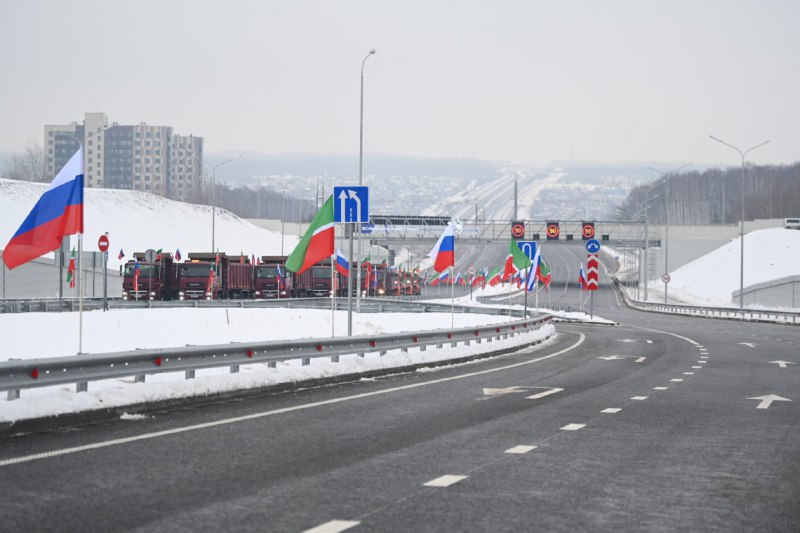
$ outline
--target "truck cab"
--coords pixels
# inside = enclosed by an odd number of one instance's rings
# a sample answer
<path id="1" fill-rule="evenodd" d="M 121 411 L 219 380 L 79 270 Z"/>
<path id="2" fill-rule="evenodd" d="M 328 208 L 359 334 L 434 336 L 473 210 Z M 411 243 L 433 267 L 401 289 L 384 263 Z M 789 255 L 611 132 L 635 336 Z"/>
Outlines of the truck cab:
<path id="1" fill-rule="evenodd" d="M 154 262 L 146 262 L 144 253 L 136 252 L 133 260 L 128 261 L 123 268 L 123 281 L 122 296 L 123 300 L 143 301 L 164 300 L 171 300 L 177 298 L 177 273 L 172 255 L 168 253 L 159 255 Z M 139 271 L 136 277 L 136 268 L 137 262 Z"/>

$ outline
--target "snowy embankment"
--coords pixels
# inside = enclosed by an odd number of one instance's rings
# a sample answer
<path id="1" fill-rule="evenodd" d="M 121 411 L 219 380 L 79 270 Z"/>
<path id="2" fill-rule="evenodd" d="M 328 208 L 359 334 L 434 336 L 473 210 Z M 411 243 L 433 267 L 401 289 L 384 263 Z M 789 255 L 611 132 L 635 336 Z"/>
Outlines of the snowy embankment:
<path id="1" fill-rule="evenodd" d="M 369 352 L 365 357 L 343 356 L 337 364 L 326 358 L 315 358 L 306 367 L 296 360 L 281 362 L 272 370 L 264 363 L 241 366 L 239 373 L 231 375 L 228 367 L 196 371 L 196 379 L 186 380 L 182 372 L 148 375 L 146 383 L 134 383 L 132 377 L 90 383 L 88 392 L 76 393 L 74 384 L 21 391 L 21 399 L 10 401 L 0 398 L 0 422 L 8 422 L 176 399 L 267 387 L 275 385 L 462 358 L 486 352 L 486 343 L 426 350 L 390 351 L 384 356 Z M 91 311 L 83 315 L 83 355 L 75 357 L 91 357 L 91 353 L 200 344 L 215 344 L 329 336 L 331 331 L 331 312 L 326 310 L 264 309 L 151 309 L 135 310 Z M 78 340 L 78 313 L 28 313 L 0 315 L 0 329 L 14 331 L 3 351 L 2 360 L 72 355 L 76 353 Z M 379 314 L 354 314 L 353 333 L 359 335 L 450 328 L 451 316 L 446 313 L 383 313 Z M 547 324 L 533 332 L 495 341 L 490 346 L 491 351 L 508 350 L 550 337 L 554 334 L 554 326 Z M 490 324 L 507 321 L 509 317 L 490 315 L 458 314 L 453 317 L 456 328 Z M 346 335 L 347 312 L 337 311 L 334 320 L 337 337 Z"/>
<path id="2" fill-rule="evenodd" d="M 668 288 L 669 301 L 691 305 L 715 307 L 739 307 L 732 294 L 740 289 L 741 240 L 737 238 L 724 245 L 670 273 L 671 278 Z M 800 274 L 800 231 L 780 228 L 752 231 L 744 236 L 744 288 L 751 286 Z M 648 286 L 650 302 L 663 298 L 664 284 L 659 281 L 651 280 Z M 636 263 L 633 259 L 623 263 L 626 270 L 619 273 L 622 280 L 626 275 L 635 278 Z M 629 294 L 635 298 L 635 289 L 629 289 Z"/>

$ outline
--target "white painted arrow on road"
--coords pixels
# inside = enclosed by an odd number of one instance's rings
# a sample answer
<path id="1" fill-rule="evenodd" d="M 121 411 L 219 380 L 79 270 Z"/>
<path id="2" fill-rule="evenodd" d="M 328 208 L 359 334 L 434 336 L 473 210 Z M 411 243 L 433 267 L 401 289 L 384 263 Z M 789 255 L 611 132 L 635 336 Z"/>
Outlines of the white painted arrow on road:
<path id="1" fill-rule="evenodd" d="M 793 362 L 783 361 L 772 361 L 768 364 L 778 364 L 780 368 L 787 368 L 787 365 L 793 364 L 797 364 Z"/>
<path id="2" fill-rule="evenodd" d="M 791 400 L 786 398 L 781 397 L 773 394 L 763 396 L 747 398 L 753 400 L 760 400 L 760 404 L 755 407 L 758 409 L 768 409 L 773 402 L 778 401 L 787 401 L 791 402 Z"/>
<path id="3" fill-rule="evenodd" d="M 609 361 L 614 360 L 619 360 L 627 358 L 633 358 L 637 357 L 635 361 L 636 363 L 640 363 L 646 360 L 646 357 L 642 356 L 641 357 L 633 356 L 625 356 L 614 355 L 610 356 L 599 356 L 598 358 Z"/>
<path id="4" fill-rule="evenodd" d="M 544 391 L 531 396 L 526 397 L 526 399 L 538 399 L 560 392 L 564 390 L 563 388 L 558 388 L 552 387 L 554 388 L 549 388 L 549 390 Z"/>
<path id="5" fill-rule="evenodd" d="M 485 396 L 493 396 L 506 394 L 513 393 L 522 393 L 527 391 L 523 388 L 518 386 L 511 386 L 513 387 L 501 388 L 483 388 L 483 392 Z"/>
<path id="6" fill-rule="evenodd" d="M 753 348 L 758 345 L 755 343 L 741 342 L 737 344 L 748 346 L 752 348 Z"/>

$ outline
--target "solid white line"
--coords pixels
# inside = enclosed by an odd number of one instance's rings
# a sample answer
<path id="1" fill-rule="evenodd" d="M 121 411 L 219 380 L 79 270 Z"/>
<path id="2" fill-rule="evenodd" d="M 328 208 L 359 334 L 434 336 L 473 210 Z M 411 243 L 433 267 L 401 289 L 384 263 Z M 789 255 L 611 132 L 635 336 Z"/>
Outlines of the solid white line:
<path id="1" fill-rule="evenodd" d="M 304 531 L 303 533 L 339 533 L 356 526 L 361 523 L 358 521 L 332 520 L 330 521 L 310 529 Z"/>
<path id="2" fill-rule="evenodd" d="M 568 424 L 568 425 L 561 428 L 560 427 L 561 430 L 570 431 L 576 431 L 581 429 L 585 427 L 586 425 L 587 424 L 582 424 L 574 423 L 572 424 Z"/>
<path id="3" fill-rule="evenodd" d="M 435 487 L 447 487 L 459 482 L 467 478 L 469 476 L 461 475 L 445 475 L 440 477 L 423 484 L 424 486 Z"/>
<path id="4" fill-rule="evenodd" d="M 516 454 L 522 454 L 527 453 L 537 448 L 537 446 L 518 445 L 505 451 L 505 453 Z"/>
<path id="5" fill-rule="evenodd" d="M 619 412 L 623 409 L 619 408 L 606 408 L 601 411 L 601 413 L 612 414 L 614 414 Z"/>
<path id="6" fill-rule="evenodd" d="M 631 400 L 635 400 L 640 401 L 648 399 L 648 396 L 635 396 L 630 398 Z"/>
<path id="7" fill-rule="evenodd" d="M 585 341 L 585 334 L 577 333 L 579 337 L 578 341 L 569 347 L 549 355 L 501 367 L 450 377 L 359 394 L 262 412 L 231 418 L 155 432 L 79 446 L 13 458 L 0 461 L 0 467 L 96 449 L 193 431 L 228 425 L 285 413 L 304 410 L 359 399 L 427 386 L 505 370 L 530 364 L 552 358 L 577 348 Z"/>

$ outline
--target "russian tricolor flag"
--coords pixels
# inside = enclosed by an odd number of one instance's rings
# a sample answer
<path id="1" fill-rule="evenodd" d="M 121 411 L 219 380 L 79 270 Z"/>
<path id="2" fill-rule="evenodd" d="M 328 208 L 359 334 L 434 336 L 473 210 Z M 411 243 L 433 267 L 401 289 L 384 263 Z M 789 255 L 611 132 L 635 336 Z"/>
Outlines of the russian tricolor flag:
<path id="1" fill-rule="evenodd" d="M 437 272 L 441 272 L 449 267 L 454 266 L 454 225 L 453 220 L 450 220 L 446 228 L 429 254 L 429 257 L 434 260 L 434 268 Z"/>
<path id="2" fill-rule="evenodd" d="M 83 150 L 81 146 L 56 176 L 7 245 L 3 253 L 4 262 L 10 270 L 59 248 L 63 237 L 72 234 L 84 232 L 83 205 L 84 172 L 83 167 Z"/>
<path id="3" fill-rule="evenodd" d="M 344 276 L 349 276 L 349 264 L 347 260 L 339 249 L 337 249 L 336 254 L 336 262 L 335 266 L 338 273 Z"/>

